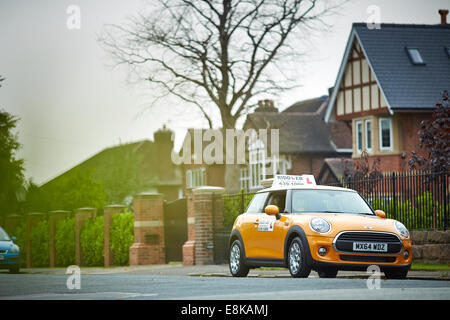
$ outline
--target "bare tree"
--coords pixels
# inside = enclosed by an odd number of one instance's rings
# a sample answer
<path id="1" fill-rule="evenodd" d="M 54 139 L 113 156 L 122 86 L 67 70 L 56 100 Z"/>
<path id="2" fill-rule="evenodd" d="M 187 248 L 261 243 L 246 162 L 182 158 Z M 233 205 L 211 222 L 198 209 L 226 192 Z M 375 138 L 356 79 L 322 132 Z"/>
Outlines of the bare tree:
<path id="1" fill-rule="evenodd" d="M 215 123 L 215 119 L 221 119 L 219 126 L 225 129 L 235 128 L 238 119 L 248 113 L 255 104 L 250 103 L 250 98 L 263 94 L 267 97 L 292 88 L 297 83 L 286 74 L 293 70 L 292 59 L 303 52 L 300 40 L 305 40 L 312 29 L 323 24 L 322 18 L 341 5 L 342 1 L 334 1 L 332 6 L 328 2 L 317 0 L 159 0 L 158 4 L 153 6 L 149 12 L 138 14 L 122 25 L 107 25 L 99 40 L 101 44 L 112 56 L 116 63 L 129 65 L 140 80 L 146 80 L 156 92 L 154 102 L 168 95 L 176 96 L 183 101 L 196 106 L 207 121 L 211 129 Z"/>

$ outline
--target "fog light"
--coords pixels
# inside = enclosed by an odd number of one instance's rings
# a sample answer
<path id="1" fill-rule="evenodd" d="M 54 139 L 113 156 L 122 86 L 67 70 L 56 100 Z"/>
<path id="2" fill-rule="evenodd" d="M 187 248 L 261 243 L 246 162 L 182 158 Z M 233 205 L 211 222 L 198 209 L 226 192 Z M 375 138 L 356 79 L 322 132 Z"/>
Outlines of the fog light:
<path id="1" fill-rule="evenodd" d="M 321 256 L 325 256 L 325 255 L 327 251 L 325 247 L 320 247 L 318 250 L 318 254 Z"/>
<path id="2" fill-rule="evenodd" d="M 408 259 L 409 255 L 409 253 L 406 249 L 403 254 L 404 255 L 404 259 Z"/>

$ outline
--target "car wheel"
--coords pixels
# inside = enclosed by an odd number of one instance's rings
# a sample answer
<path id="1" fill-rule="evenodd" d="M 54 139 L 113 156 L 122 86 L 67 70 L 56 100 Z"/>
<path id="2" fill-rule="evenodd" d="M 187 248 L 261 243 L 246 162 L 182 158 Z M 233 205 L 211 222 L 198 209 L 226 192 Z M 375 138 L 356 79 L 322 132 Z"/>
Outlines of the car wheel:
<path id="1" fill-rule="evenodd" d="M 405 279 L 407 275 L 408 271 L 407 269 L 403 269 L 399 270 L 385 270 L 384 272 L 387 279 Z"/>
<path id="2" fill-rule="evenodd" d="M 244 263 L 243 256 L 243 252 L 241 243 L 239 240 L 235 240 L 232 245 L 230 249 L 229 264 L 229 268 L 231 273 L 233 277 L 246 277 L 249 271 L 249 269 Z"/>
<path id="3" fill-rule="evenodd" d="M 307 278 L 311 271 L 311 267 L 307 265 L 306 256 L 304 246 L 300 238 L 296 236 L 290 244 L 288 254 L 288 266 L 292 277 L 299 278 Z"/>
<path id="4" fill-rule="evenodd" d="M 9 270 L 9 272 L 13 274 L 17 274 L 19 273 L 20 267 L 18 266 L 13 266 L 15 267 L 11 267 Z"/>
<path id="5" fill-rule="evenodd" d="M 320 268 L 322 269 L 318 269 L 318 271 L 317 271 L 320 278 L 336 278 L 338 272 L 337 268 Z"/>

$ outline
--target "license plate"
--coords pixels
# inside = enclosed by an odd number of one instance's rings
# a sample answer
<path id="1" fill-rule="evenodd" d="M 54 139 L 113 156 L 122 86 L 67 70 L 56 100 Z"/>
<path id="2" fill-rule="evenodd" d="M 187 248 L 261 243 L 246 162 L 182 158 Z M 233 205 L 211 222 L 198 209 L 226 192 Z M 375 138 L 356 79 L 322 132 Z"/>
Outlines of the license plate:
<path id="1" fill-rule="evenodd" d="M 387 243 L 383 243 L 363 242 L 353 242 L 353 251 L 361 251 L 380 252 L 387 252 Z"/>

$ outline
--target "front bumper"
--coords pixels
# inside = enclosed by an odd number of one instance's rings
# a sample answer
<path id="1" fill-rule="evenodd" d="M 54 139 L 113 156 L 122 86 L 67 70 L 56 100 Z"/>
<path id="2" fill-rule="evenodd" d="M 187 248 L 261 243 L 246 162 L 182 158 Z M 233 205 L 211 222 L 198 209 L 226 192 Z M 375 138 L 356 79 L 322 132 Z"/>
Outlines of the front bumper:
<path id="1" fill-rule="evenodd" d="M 404 268 L 409 268 L 412 262 L 412 247 L 410 239 L 402 239 L 402 249 L 397 254 L 381 253 L 357 253 L 349 251 L 347 252 L 337 251 L 333 243 L 334 237 L 314 236 L 307 236 L 311 258 L 310 264 L 315 269 L 323 267 L 332 267 L 337 268 L 340 270 L 366 270 L 369 265 L 378 265 L 382 270 Z M 323 256 L 319 255 L 318 250 L 322 247 L 326 249 L 326 254 Z M 404 254 L 405 249 L 409 254 L 408 258 L 405 259 Z"/>
<path id="2" fill-rule="evenodd" d="M 15 266 L 20 265 L 20 254 L 18 253 L 8 253 L 4 254 L 0 254 L 0 269 L 8 269 Z"/>

